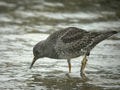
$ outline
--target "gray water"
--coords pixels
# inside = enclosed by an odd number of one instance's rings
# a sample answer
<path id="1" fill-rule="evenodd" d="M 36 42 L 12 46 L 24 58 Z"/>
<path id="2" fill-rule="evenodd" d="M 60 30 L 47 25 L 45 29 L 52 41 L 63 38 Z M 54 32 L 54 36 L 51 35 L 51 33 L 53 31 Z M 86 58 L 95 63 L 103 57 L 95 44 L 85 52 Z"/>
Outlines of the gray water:
<path id="1" fill-rule="evenodd" d="M 120 0 L 0 0 L 0 90 L 119 90 L 120 88 L 120 34 L 117 34 L 110 38 L 105 40 L 99 44 L 91 51 L 91 55 L 88 58 L 87 66 L 84 74 L 80 75 L 80 71 L 81 63 L 83 57 L 76 58 L 71 61 L 72 65 L 72 72 L 68 74 L 68 66 L 67 61 L 63 59 L 61 60 L 46 58 L 41 58 L 34 64 L 33 69 L 29 69 L 30 64 L 33 58 L 32 49 L 34 45 L 38 42 L 47 38 L 49 34 L 61 29 L 72 26 L 84 29 L 88 31 L 100 31 L 115 30 L 120 31 Z"/>

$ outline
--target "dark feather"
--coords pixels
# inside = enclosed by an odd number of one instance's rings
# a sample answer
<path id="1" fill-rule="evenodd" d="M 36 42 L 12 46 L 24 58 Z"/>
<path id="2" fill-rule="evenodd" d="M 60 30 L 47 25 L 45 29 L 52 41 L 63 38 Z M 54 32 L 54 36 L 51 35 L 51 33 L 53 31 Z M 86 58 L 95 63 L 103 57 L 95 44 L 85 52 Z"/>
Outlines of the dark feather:
<path id="1" fill-rule="evenodd" d="M 60 38 L 62 39 L 64 43 L 68 43 L 73 42 L 80 39 L 84 36 L 84 34 L 88 33 L 88 32 L 81 29 L 75 28 L 71 27 L 73 28 L 71 28 Z"/>

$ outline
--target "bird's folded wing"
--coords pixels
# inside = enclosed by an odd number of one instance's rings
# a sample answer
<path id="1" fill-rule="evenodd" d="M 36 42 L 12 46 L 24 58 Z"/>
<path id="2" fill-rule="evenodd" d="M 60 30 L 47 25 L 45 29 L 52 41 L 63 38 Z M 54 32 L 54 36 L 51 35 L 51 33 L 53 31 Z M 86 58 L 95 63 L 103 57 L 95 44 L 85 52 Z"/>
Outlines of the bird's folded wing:
<path id="1" fill-rule="evenodd" d="M 77 29 L 73 30 L 74 29 L 70 30 L 64 34 L 61 38 L 61 39 L 63 42 L 64 43 L 69 43 L 82 39 L 83 37 L 83 36 L 88 32 L 81 29 Z"/>
<path id="2" fill-rule="evenodd" d="M 62 50 L 66 50 L 74 52 L 72 51 L 80 51 L 82 49 L 89 47 L 91 44 L 92 46 L 92 44 L 97 36 L 101 35 L 100 34 L 95 32 L 89 32 L 79 29 L 77 30 L 71 30 L 67 32 L 62 36 L 58 42 L 57 41 L 56 47 Z"/>

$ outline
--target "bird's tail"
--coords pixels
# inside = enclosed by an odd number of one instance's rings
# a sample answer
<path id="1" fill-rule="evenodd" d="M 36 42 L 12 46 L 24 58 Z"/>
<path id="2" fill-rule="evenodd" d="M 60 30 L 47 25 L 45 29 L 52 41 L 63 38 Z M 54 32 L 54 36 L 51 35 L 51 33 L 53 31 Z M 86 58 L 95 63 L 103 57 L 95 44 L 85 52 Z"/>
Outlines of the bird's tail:
<path id="1" fill-rule="evenodd" d="M 115 31 L 107 31 L 109 32 L 105 32 L 100 35 L 102 41 L 103 38 L 103 40 L 106 39 L 115 34 L 119 32 Z"/>
<path id="2" fill-rule="evenodd" d="M 117 33 L 119 32 L 115 31 L 107 31 L 109 32 L 104 32 L 97 36 L 94 41 L 94 45 L 99 43 L 100 42 L 104 40 Z"/>

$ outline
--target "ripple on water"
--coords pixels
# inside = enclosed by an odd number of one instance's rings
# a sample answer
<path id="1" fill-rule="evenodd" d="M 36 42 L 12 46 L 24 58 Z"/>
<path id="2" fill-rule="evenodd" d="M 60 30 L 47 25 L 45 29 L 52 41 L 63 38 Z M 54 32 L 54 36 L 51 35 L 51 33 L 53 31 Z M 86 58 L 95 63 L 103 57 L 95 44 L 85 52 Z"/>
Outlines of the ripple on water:
<path id="1" fill-rule="evenodd" d="M 46 58 L 42 58 L 37 61 L 34 65 L 32 69 L 29 69 L 30 64 L 32 61 L 33 56 L 32 51 L 33 47 L 38 41 L 46 39 L 48 37 L 48 33 L 51 33 L 62 28 L 72 26 L 82 28 L 90 31 L 115 30 L 119 31 L 120 23 L 119 19 L 116 15 L 116 11 L 120 3 L 116 3 L 117 0 L 109 0 L 110 4 L 104 2 L 100 0 L 97 1 L 93 0 L 81 0 L 77 0 L 66 2 L 66 0 L 51 1 L 49 0 L 9 0 L 0 0 L 0 13 L 1 11 L 0 18 L 0 90 L 5 90 L 9 89 L 11 90 L 15 89 L 19 90 L 104 90 L 102 89 L 111 90 L 119 90 L 120 88 L 120 34 L 115 35 L 113 37 L 102 42 L 93 49 L 90 56 L 88 57 L 88 61 L 87 66 L 85 70 L 85 74 L 80 74 L 81 61 L 83 57 L 76 58 L 71 60 L 72 64 L 72 73 L 68 73 L 68 65 L 66 60 L 59 60 Z"/>

